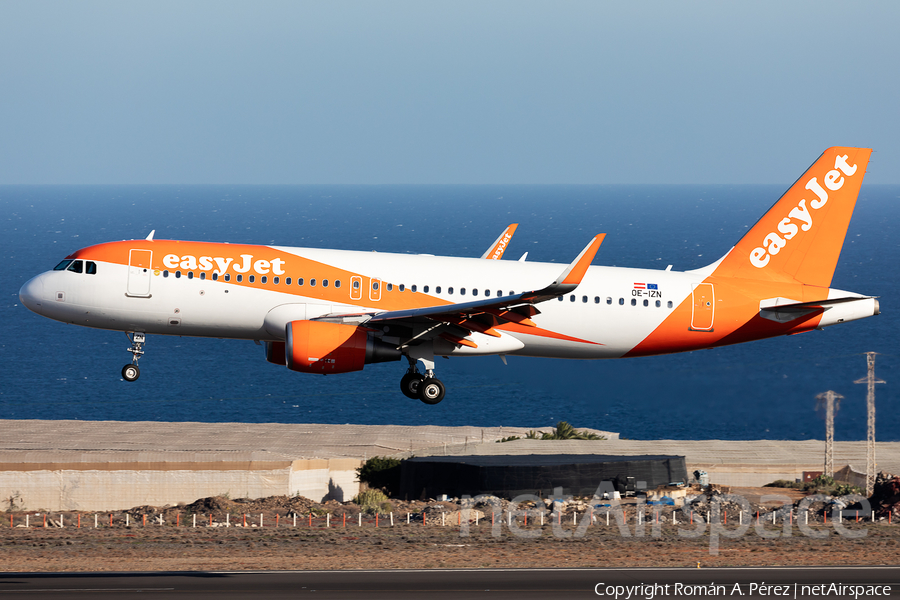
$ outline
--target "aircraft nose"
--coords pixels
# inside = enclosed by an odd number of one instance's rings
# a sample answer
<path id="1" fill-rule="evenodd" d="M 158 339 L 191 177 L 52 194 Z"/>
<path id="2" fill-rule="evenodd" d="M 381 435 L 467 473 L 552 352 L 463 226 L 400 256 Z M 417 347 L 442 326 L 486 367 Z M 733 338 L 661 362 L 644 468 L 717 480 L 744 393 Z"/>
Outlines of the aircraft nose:
<path id="1" fill-rule="evenodd" d="M 25 283 L 21 288 L 19 292 L 19 296 L 20 302 L 30 310 L 38 314 L 41 314 L 44 298 L 43 291 L 44 287 L 43 282 L 43 275 L 38 275 Z"/>

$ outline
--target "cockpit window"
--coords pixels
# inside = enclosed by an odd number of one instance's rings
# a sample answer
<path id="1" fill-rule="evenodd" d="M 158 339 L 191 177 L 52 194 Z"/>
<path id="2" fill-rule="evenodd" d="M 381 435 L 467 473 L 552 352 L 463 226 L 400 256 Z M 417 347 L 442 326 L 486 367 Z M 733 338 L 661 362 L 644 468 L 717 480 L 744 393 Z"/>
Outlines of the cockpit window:
<path id="1" fill-rule="evenodd" d="M 67 270 L 77 273 L 83 273 L 83 260 L 75 260 L 68 268 Z"/>
<path id="2" fill-rule="evenodd" d="M 71 259 L 66 259 L 59 263 L 59 264 L 53 269 L 57 271 L 64 270 L 73 262 Z"/>
<path id="3" fill-rule="evenodd" d="M 86 264 L 86 273 L 91 275 L 96 274 L 97 270 L 97 267 L 95 262 L 91 261 L 87 261 Z"/>

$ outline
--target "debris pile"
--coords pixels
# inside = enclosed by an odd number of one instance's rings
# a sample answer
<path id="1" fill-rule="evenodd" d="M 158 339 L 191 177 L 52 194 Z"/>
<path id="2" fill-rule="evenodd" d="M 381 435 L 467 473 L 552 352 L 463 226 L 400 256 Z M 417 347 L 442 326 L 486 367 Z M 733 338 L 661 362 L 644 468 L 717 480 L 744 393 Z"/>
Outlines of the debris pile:
<path id="1" fill-rule="evenodd" d="M 875 512 L 876 518 L 891 518 L 891 521 L 900 517 L 900 477 L 885 472 L 881 472 L 877 475 L 873 489 L 873 494 L 870 500 L 872 508 Z"/>

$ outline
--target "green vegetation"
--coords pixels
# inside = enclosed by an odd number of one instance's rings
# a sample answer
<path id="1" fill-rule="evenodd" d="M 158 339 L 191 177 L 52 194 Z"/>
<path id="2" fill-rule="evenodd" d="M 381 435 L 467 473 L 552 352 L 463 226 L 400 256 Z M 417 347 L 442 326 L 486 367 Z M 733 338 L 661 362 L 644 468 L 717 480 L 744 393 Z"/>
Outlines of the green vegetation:
<path id="1" fill-rule="evenodd" d="M 574 427 L 565 421 L 559 421 L 555 429 L 549 432 L 530 430 L 526 436 L 526 439 L 557 440 L 605 440 L 605 437 L 583 430 L 579 431 L 574 429 Z"/>
<path id="2" fill-rule="evenodd" d="M 503 438 L 496 440 L 496 443 L 500 443 L 513 441 L 521 439 L 521 437 L 519 436 L 511 436 Z"/>
<path id="3" fill-rule="evenodd" d="M 371 514 L 378 512 L 383 513 L 388 513 L 392 511 L 392 506 L 387 496 L 381 491 L 374 489 L 370 489 L 359 493 L 353 500 L 364 512 Z"/>
<path id="4" fill-rule="evenodd" d="M 399 492 L 401 468 L 401 461 L 395 458 L 375 456 L 369 459 L 360 467 L 356 470 L 358 480 L 363 483 L 374 489 L 381 490 L 389 495 L 394 496 Z"/>
<path id="5" fill-rule="evenodd" d="M 820 475 L 811 481 L 803 483 L 786 480 L 777 480 L 766 485 L 763 487 L 777 487 L 788 488 L 834 496 L 841 496 L 849 494 L 857 494 L 864 495 L 864 491 L 859 487 L 844 483 L 838 483 L 831 477 L 824 475 Z"/>

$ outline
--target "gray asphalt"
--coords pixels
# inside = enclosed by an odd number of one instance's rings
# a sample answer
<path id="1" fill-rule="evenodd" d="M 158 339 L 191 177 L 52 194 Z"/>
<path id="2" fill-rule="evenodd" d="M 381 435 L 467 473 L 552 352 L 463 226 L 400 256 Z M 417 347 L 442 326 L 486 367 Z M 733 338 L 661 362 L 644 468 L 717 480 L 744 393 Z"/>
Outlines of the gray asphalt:
<path id="1" fill-rule="evenodd" d="M 821 585 L 890 586 L 890 590 L 863 590 L 859 598 L 900 597 L 900 567 L 815 568 L 626 569 L 464 570 L 233 572 L 117 573 L 12 573 L 0 575 L 0 598 L 71 599 L 139 597 L 143 600 L 178 597 L 227 599 L 292 598 L 308 596 L 326 599 L 363 598 L 367 599 L 460 598 L 615 598 L 615 586 L 632 586 L 644 584 L 670 584 L 668 590 L 657 588 L 652 596 L 689 598 L 723 596 L 730 597 L 853 598 L 855 589 L 826 595 L 827 589 L 803 591 L 803 585 Z M 718 588 L 713 595 L 696 589 L 676 588 L 676 584 L 691 586 L 712 584 L 725 585 L 725 595 Z M 651 589 L 632 589 L 631 598 L 649 598 Z M 758 587 L 764 584 L 788 586 L 780 589 Z M 618 598 L 626 598 L 627 589 Z"/>

